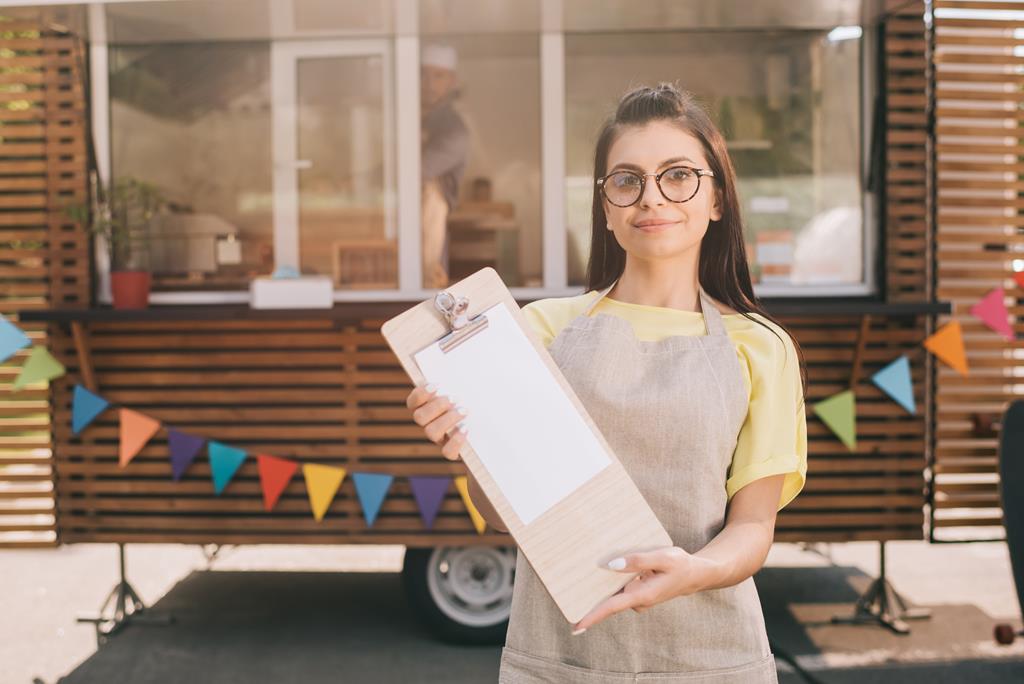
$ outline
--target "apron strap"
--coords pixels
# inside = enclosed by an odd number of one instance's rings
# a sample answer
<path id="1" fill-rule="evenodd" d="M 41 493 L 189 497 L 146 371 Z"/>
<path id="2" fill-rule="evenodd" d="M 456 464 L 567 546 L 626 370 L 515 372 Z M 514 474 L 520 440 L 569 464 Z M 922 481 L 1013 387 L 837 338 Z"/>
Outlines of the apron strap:
<path id="1" fill-rule="evenodd" d="M 595 299 L 591 302 L 583 312 L 583 316 L 589 317 L 593 310 L 600 302 L 613 288 L 617 281 L 616 279 L 610 286 L 599 292 Z"/>
<path id="2" fill-rule="evenodd" d="M 707 334 L 709 336 L 726 336 L 727 334 L 721 312 L 716 307 L 702 287 L 699 287 L 699 297 Z"/>

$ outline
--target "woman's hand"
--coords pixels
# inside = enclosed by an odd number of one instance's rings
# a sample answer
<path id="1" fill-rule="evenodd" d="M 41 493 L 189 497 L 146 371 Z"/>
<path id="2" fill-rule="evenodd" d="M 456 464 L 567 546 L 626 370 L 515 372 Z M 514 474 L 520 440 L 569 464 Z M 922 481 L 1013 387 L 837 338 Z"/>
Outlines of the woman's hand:
<path id="1" fill-rule="evenodd" d="M 450 398 L 436 395 L 436 389 L 433 385 L 416 386 L 406 399 L 406 405 L 413 413 L 413 420 L 423 428 L 427 438 L 432 442 L 442 447 L 442 453 L 446 459 L 456 461 L 460 459 L 460 452 L 466 441 L 466 429 L 461 423 L 466 419 L 466 411 L 461 407 L 456 406 Z"/>
<path id="2" fill-rule="evenodd" d="M 461 460 L 461 451 L 466 444 L 467 432 L 463 423 L 467 414 L 464 408 L 458 406 L 448 397 L 438 397 L 434 385 L 416 386 L 407 398 L 406 405 L 413 413 L 414 422 L 423 427 L 428 439 L 441 447 L 445 458 L 452 461 Z M 478 511 L 491 527 L 501 532 L 508 532 L 501 519 L 473 476 L 467 469 L 468 487 L 470 497 Z"/>
<path id="3" fill-rule="evenodd" d="M 612 561 L 608 565 L 609 569 L 627 573 L 640 573 L 621 590 L 597 606 L 573 627 L 573 634 L 578 635 L 591 626 L 615 614 L 630 608 L 637 612 L 641 612 L 664 601 L 696 593 L 715 584 L 722 571 L 717 562 L 690 554 L 678 547 L 668 547 L 648 552 L 630 554 Z"/>

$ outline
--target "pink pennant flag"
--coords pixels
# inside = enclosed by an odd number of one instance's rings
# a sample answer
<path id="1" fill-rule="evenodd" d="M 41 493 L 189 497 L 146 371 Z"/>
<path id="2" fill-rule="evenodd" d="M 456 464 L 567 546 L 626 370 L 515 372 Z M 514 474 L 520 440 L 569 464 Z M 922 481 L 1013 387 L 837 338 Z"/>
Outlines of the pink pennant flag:
<path id="1" fill-rule="evenodd" d="M 1010 323 L 1007 309 L 1005 305 L 1005 290 L 1000 287 L 991 291 L 981 300 L 971 307 L 970 313 L 980 319 L 990 328 L 1001 335 L 1009 341 L 1014 340 L 1014 334 Z"/>

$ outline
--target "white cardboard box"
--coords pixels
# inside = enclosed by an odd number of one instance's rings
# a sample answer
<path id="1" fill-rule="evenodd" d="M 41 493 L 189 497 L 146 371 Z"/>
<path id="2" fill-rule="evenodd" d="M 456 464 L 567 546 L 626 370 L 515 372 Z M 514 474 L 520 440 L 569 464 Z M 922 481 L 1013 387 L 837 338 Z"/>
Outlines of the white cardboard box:
<path id="1" fill-rule="evenodd" d="M 324 276 L 304 276 L 296 278 L 279 278 L 263 277 L 252 279 L 250 286 L 250 307 L 256 309 L 308 309 L 333 307 L 333 286 L 331 278 Z"/>

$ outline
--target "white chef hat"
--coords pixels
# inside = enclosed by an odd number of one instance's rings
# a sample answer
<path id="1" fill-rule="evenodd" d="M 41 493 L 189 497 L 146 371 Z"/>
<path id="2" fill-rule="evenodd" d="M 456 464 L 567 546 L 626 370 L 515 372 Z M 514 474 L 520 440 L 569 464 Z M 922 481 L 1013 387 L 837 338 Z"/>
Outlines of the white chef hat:
<path id="1" fill-rule="evenodd" d="M 457 57 L 455 49 L 449 45 L 439 44 L 428 44 L 422 49 L 421 60 L 421 65 L 426 66 L 431 66 L 449 70 L 455 71 L 457 63 Z"/>

